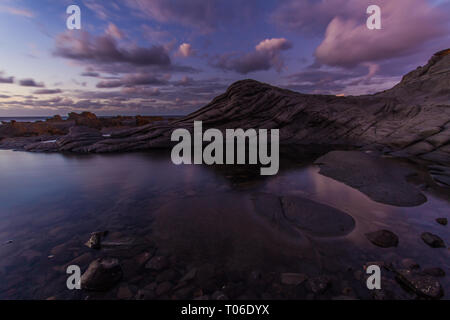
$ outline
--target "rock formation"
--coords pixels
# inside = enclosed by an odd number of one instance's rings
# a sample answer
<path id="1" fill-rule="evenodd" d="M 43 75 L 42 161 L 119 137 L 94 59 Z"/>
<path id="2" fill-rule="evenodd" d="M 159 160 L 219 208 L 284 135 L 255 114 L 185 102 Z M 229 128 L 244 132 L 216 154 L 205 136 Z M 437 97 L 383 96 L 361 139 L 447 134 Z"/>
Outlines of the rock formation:
<path id="1" fill-rule="evenodd" d="M 181 119 L 163 124 L 151 124 L 115 132 L 107 137 L 90 133 L 91 137 L 87 140 L 85 133 L 73 131 L 53 144 L 36 143 L 25 148 L 30 151 L 108 152 L 142 150 L 153 148 L 167 147 L 171 145 L 170 138 L 172 131 L 177 128 L 186 128 L 192 130 L 194 120 L 202 120 L 204 128 L 251 128 L 280 129 L 280 144 L 285 145 L 325 145 L 335 150 L 343 146 L 365 150 L 377 150 L 397 156 L 411 157 L 450 166 L 450 50 L 444 50 L 434 55 L 427 64 L 407 74 L 398 85 L 391 89 L 374 95 L 340 97 L 328 95 L 307 95 L 279 88 L 252 80 L 239 81 L 231 85 L 225 93 L 217 97 L 203 108 Z"/>

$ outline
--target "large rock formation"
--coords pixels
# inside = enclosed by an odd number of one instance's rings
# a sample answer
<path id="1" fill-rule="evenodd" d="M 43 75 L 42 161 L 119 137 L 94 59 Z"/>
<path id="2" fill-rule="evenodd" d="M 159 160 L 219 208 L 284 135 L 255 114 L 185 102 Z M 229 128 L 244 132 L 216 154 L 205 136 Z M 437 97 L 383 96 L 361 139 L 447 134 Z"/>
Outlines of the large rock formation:
<path id="1" fill-rule="evenodd" d="M 99 137 L 87 143 L 85 137 L 74 134 L 64 137 L 64 145 L 57 143 L 44 146 L 37 144 L 27 150 L 43 151 L 107 152 L 139 150 L 160 147 L 169 147 L 171 132 L 177 128 L 187 128 L 192 130 L 194 120 L 202 120 L 204 128 L 253 128 L 280 129 L 280 143 L 287 145 L 303 145 L 318 144 L 338 148 L 342 146 L 366 149 L 375 149 L 401 156 L 414 157 L 447 165 L 450 163 L 450 50 L 445 50 L 434 55 L 426 65 L 406 75 L 400 83 L 392 89 L 373 95 L 341 97 L 326 95 L 309 95 L 278 88 L 252 80 L 239 81 L 231 85 L 226 92 L 201 109 L 179 120 L 166 124 L 151 124 L 112 133 L 110 137 Z"/>

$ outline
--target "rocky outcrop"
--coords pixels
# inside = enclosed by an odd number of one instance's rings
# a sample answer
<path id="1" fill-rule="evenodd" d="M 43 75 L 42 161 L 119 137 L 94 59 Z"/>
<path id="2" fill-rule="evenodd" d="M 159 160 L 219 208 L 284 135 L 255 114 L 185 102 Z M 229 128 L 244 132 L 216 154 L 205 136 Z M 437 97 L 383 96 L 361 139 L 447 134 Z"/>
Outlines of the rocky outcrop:
<path id="1" fill-rule="evenodd" d="M 374 95 L 341 97 L 325 95 L 307 95 L 275 87 L 252 80 L 239 81 L 231 85 L 226 92 L 201 109 L 179 120 L 164 124 L 150 124 L 113 133 L 108 137 L 103 137 L 80 148 L 76 136 L 66 137 L 65 147 L 58 147 L 53 151 L 96 152 L 106 152 L 140 150 L 170 146 L 170 135 L 175 128 L 186 128 L 192 130 L 194 120 L 202 120 L 204 128 L 251 128 L 280 129 L 280 144 L 308 145 L 313 144 L 327 145 L 333 148 L 347 146 L 365 149 L 376 149 L 399 156 L 412 157 L 446 165 L 450 165 L 450 56 L 445 50 L 431 57 L 429 63 L 406 75 L 398 85 L 391 89 Z M 36 145 L 28 150 L 39 151 L 41 146 Z"/>
<path id="2" fill-rule="evenodd" d="M 22 149 L 42 152 L 51 151 L 64 151 L 59 149 L 57 145 L 47 144 L 49 140 L 55 140 L 59 138 L 76 140 L 78 137 L 73 135 L 62 138 L 63 136 L 70 135 L 70 129 L 74 127 L 86 127 L 102 131 L 104 133 L 109 133 L 116 130 L 127 129 L 157 122 L 162 122 L 166 121 L 164 118 L 155 116 L 134 116 L 98 117 L 94 114 L 89 112 L 83 112 L 79 114 L 73 112 L 68 115 L 67 119 L 63 119 L 60 115 L 56 115 L 43 121 L 29 122 L 18 122 L 13 120 L 9 122 L 3 122 L 0 125 L 0 148 L 5 149 Z M 42 144 L 36 143 L 41 141 Z"/>

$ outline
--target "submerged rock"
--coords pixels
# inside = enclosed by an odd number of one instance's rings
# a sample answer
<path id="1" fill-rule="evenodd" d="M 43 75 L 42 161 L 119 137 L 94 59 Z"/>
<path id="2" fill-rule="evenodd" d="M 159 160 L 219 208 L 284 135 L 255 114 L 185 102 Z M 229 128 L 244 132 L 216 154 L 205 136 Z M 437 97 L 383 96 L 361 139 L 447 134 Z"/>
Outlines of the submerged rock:
<path id="1" fill-rule="evenodd" d="M 446 226 L 448 222 L 447 218 L 437 218 L 436 221 L 438 223 L 445 226 L 445 224 Z"/>
<path id="2" fill-rule="evenodd" d="M 428 275 L 435 277 L 445 277 L 446 274 L 444 270 L 438 267 L 433 267 L 435 268 L 428 268 L 423 270 L 422 273 Z"/>
<path id="3" fill-rule="evenodd" d="M 162 256 L 156 256 L 158 257 L 153 257 L 150 261 L 149 260 L 145 266 L 146 269 L 148 269 L 156 271 L 160 271 L 168 267 L 169 262 L 168 261 L 166 257 Z"/>
<path id="4" fill-rule="evenodd" d="M 344 212 L 324 204 L 319 203 L 299 196 L 286 196 L 281 198 L 282 211 L 286 219 L 295 226 L 301 230 L 316 236 L 342 236 L 351 232 L 355 226 L 355 222 L 352 216 Z"/>
<path id="5" fill-rule="evenodd" d="M 425 298 L 438 299 L 442 297 L 444 293 L 441 284 L 437 280 L 432 277 L 428 275 L 423 275 L 419 273 L 409 270 L 398 270 L 397 273 L 396 280 L 402 285 L 416 294 Z"/>
<path id="6" fill-rule="evenodd" d="M 372 242 L 375 245 L 384 248 L 397 247 L 399 241 L 397 236 L 392 232 L 388 230 L 381 230 L 377 231 L 368 233 L 365 234 L 368 240 Z"/>
<path id="7" fill-rule="evenodd" d="M 426 197 L 415 187 L 406 181 L 406 177 L 415 173 L 415 172 L 392 162 L 391 160 L 376 157 L 363 152 L 355 151 L 332 151 L 316 160 L 315 163 L 320 166 L 320 174 L 342 182 L 362 192 L 375 201 L 396 206 L 417 206 L 427 201 Z"/>
<path id="8" fill-rule="evenodd" d="M 438 236 L 434 234 L 427 232 L 423 233 L 422 233 L 421 237 L 424 242 L 428 245 L 433 248 L 444 248 L 446 247 L 444 241 Z"/>
<path id="9" fill-rule="evenodd" d="M 297 273 L 284 273 L 282 274 L 281 275 L 281 283 L 287 285 L 294 285 L 296 286 L 301 284 L 307 280 L 307 276 L 305 274 Z"/>
<path id="10" fill-rule="evenodd" d="M 119 263 L 118 259 L 106 257 L 107 258 L 100 258 L 95 260 L 91 263 L 86 271 L 81 278 L 81 287 L 84 289 L 94 291 L 106 291 L 112 287 L 122 279 L 123 273 L 122 269 Z"/>
<path id="11" fill-rule="evenodd" d="M 326 276 L 322 275 L 322 276 L 315 277 L 308 280 L 308 283 L 310 287 L 312 292 L 316 294 L 320 294 L 326 291 L 331 285 L 331 281 L 328 276 Z"/>

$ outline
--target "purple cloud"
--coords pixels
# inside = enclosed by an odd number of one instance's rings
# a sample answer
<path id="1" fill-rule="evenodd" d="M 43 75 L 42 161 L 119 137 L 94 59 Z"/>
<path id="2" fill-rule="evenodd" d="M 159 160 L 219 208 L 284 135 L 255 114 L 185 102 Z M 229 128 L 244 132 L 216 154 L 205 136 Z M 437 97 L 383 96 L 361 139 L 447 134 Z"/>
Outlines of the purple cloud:
<path id="1" fill-rule="evenodd" d="M 119 47 L 115 39 L 108 35 L 92 36 L 86 31 L 81 32 L 67 32 L 58 36 L 56 42 L 56 48 L 54 52 L 55 56 L 63 57 L 68 59 L 88 62 L 97 64 L 120 63 L 124 63 L 137 66 L 148 66 L 152 65 L 161 66 L 167 66 L 171 64 L 170 58 L 163 46 L 154 46 L 147 48 L 135 46 L 125 47 Z"/>
<path id="2" fill-rule="evenodd" d="M 220 12 L 218 2 L 214 0 L 209 1 L 199 0 L 191 0 L 187 1 L 183 0 L 153 0 L 149 1 L 145 0 L 126 0 L 126 2 L 130 7 L 138 10 L 153 19 L 160 22 L 167 23 L 178 23 L 185 26 L 195 27 L 207 32 L 211 31 L 215 28 Z"/>
<path id="3" fill-rule="evenodd" d="M 3 72 L 0 72 L 0 83 L 14 83 L 14 77 L 3 77 L 2 74 L 3 76 Z"/>
<path id="4" fill-rule="evenodd" d="M 352 18 L 335 17 L 328 25 L 324 39 L 315 52 L 315 56 L 318 62 L 333 66 L 352 67 L 363 63 L 374 62 L 415 53 L 421 46 L 430 41 L 448 34 L 448 13 L 441 12 L 438 8 L 433 8 L 426 0 L 399 0 L 393 1 L 383 0 L 378 2 L 382 11 L 382 30 L 369 30 L 363 21 Z"/>
<path id="5" fill-rule="evenodd" d="M 281 52 L 292 48 L 292 43 L 283 38 L 273 38 L 261 41 L 255 48 L 255 51 L 253 52 L 238 56 L 235 54 L 224 54 L 216 58 L 211 64 L 217 67 L 226 70 L 230 70 L 235 71 L 241 74 L 245 74 L 256 71 L 268 70 L 274 68 L 279 72 L 284 68 L 284 61 L 281 55 Z"/>
<path id="6" fill-rule="evenodd" d="M 37 90 L 32 93 L 39 95 L 50 94 L 57 94 L 62 93 L 62 90 L 58 89 L 40 89 L 42 90 Z"/>
<path id="7" fill-rule="evenodd" d="M 132 75 L 127 75 L 118 80 L 102 81 L 97 84 L 97 88 L 111 88 L 126 87 L 130 87 L 146 85 L 165 85 L 169 82 L 167 80 L 158 78 L 154 76 L 146 74 L 130 74 Z"/>
<path id="8" fill-rule="evenodd" d="M 35 80 L 31 79 L 23 79 L 19 81 L 20 86 L 31 87 L 45 87 L 44 83 L 37 83 Z"/>

